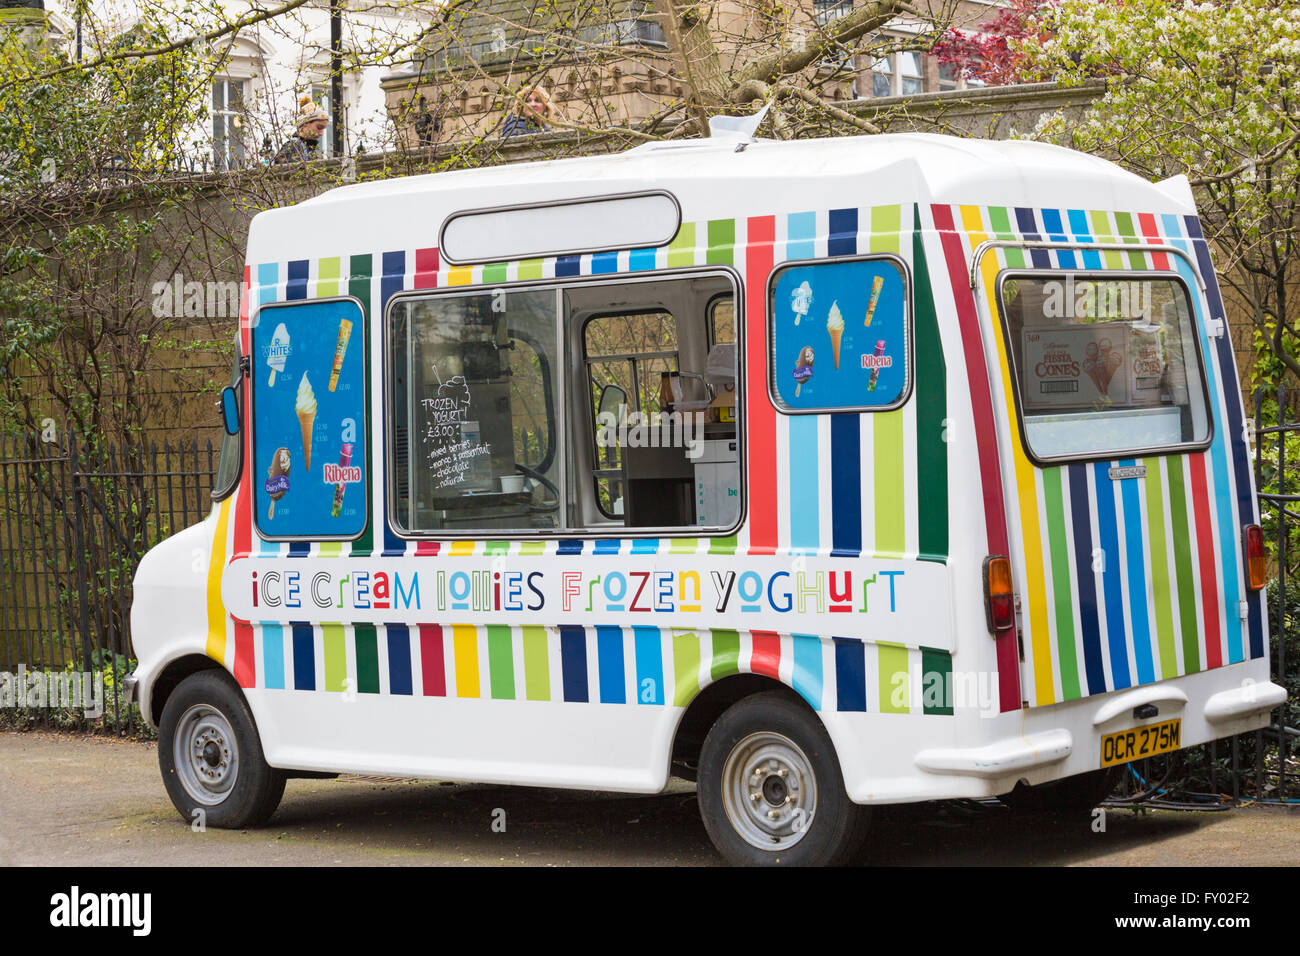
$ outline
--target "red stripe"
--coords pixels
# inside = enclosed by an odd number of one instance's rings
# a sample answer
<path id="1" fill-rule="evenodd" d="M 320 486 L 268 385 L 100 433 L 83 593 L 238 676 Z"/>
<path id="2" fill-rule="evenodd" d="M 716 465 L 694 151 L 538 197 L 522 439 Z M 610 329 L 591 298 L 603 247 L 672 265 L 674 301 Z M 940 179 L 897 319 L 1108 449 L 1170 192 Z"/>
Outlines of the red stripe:
<path id="1" fill-rule="evenodd" d="M 749 217 L 747 224 L 746 280 L 747 284 L 746 312 L 749 421 L 747 436 L 749 459 L 749 513 L 750 533 L 749 554 L 775 554 L 777 546 L 776 413 L 767 392 L 767 355 L 766 312 L 767 281 L 774 262 L 775 216 Z"/>
<path id="2" fill-rule="evenodd" d="M 439 269 L 439 251 L 436 247 L 427 249 L 417 249 L 415 253 L 416 269 L 413 282 L 413 288 L 432 288 L 437 286 L 437 273 Z"/>
<path id="3" fill-rule="evenodd" d="M 1163 238 L 1158 229 L 1153 214 L 1143 213 L 1138 216 L 1140 228 L 1144 237 L 1157 243 L 1163 242 Z M 1160 252 L 1151 254 L 1153 264 L 1157 269 L 1166 270 L 1170 269 L 1167 253 Z"/>
<path id="4" fill-rule="evenodd" d="M 1220 640 L 1219 601 L 1220 588 L 1216 568 L 1214 537 L 1206 475 L 1206 454 L 1188 455 L 1197 540 L 1197 546 L 1201 583 L 1202 603 L 1205 610 L 1205 669 L 1215 668 L 1222 665 Z"/>
<path id="5" fill-rule="evenodd" d="M 231 560 L 249 555 L 251 548 L 251 466 L 247 465 L 251 458 L 245 457 L 246 464 L 237 490 L 231 518 L 234 526 Z M 257 682 L 257 668 L 253 628 L 249 623 L 234 620 L 235 650 L 233 668 L 234 676 L 240 687 L 255 687 Z M 246 266 L 241 287 L 240 322 L 241 354 L 250 354 L 250 330 L 248 325 L 251 267 Z M 251 435 L 251 420 L 248 414 L 248 403 L 245 398 L 243 432 Z"/>
<path id="6" fill-rule="evenodd" d="M 439 554 L 440 548 L 439 542 L 433 541 L 421 541 L 417 543 L 415 554 L 418 556 L 435 556 Z"/>
<path id="7" fill-rule="evenodd" d="M 751 672 L 779 679 L 780 649 L 780 639 L 776 632 L 756 630 L 752 632 Z"/>
<path id="8" fill-rule="evenodd" d="M 446 685 L 442 630 L 441 626 L 436 624 L 420 624 L 419 628 L 421 655 L 421 664 L 424 696 L 446 696 Z"/>
<path id="9" fill-rule="evenodd" d="M 969 285 L 968 264 L 962 237 L 955 232 L 952 211 L 948 206 L 933 205 L 931 211 L 941 241 L 958 315 L 976 435 L 985 437 L 978 444 L 979 467 L 983 494 L 989 554 L 1010 556 L 1002 482 L 996 439 L 997 432 L 984 354 L 981 343 L 978 314 Z M 1014 627 L 999 633 L 995 639 L 999 681 L 1000 708 L 1004 712 L 1020 709 L 1019 655 Z"/>

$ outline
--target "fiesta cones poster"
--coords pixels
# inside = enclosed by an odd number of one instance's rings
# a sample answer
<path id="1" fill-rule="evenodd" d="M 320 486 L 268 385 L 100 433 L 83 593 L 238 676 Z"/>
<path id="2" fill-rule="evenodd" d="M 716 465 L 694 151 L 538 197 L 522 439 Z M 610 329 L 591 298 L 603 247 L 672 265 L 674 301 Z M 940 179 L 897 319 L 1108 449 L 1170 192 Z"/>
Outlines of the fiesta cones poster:
<path id="1" fill-rule="evenodd" d="M 257 526 L 264 537 L 352 538 L 361 533 L 366 523 L 364 364 L 359 306 L 349 300 L 264 307 L 253 326 L 253 368 L 248 384 L 252 391 L 254 457 L 253 468 Z"/>

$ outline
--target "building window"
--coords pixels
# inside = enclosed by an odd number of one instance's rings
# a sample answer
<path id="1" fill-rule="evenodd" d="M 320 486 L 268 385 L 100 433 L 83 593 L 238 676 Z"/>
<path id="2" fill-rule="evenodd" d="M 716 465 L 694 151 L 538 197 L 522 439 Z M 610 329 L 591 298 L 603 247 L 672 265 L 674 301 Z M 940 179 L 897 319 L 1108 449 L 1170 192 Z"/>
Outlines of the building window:
<path id="1" fill-rule="evenodd" d="M 853 0 L 814 0 L 814 9 L 817 25 L 823 27 L 836 20 L 851 13 L 853 8 Z"/>
<path id="2" fill-rule="evenodd" d="M 887 54 L 875 58 L 872 67 L 872 95 L 877 98 L 889 97 L 894 95 L 893 82 L 894 69 L 893 68 L 892 55 Z"/>
<path id="3" fill-rule="evenodd" d="M 912 51 L 904 51 L 896 54 L 899 66 L 897 71 L 899 79 L 899 94 L 904 96 L 915 95 L 923 92 L 923 75 L 920 54 Z"/>
<path id="4" fill-rule="evenodd" d="M 212 96 L 213 168 L 220 171 L 240 168 L 245 164 L 246 102 L 247 80 L 220 78 L 213 82 Z"/>
<path id="5" fill-rule="evenodd" d="M 961 71 L 956 65 L 942 63 L 938 64 L 938 91 L 956 90 L 961 88 Z"/>

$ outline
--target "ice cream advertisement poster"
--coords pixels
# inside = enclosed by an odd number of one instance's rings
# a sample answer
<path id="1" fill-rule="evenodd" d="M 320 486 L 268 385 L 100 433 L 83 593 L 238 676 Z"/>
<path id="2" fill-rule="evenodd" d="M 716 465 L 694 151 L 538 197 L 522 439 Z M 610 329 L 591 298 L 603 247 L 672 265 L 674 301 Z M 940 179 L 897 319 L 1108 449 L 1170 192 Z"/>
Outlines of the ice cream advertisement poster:
<path id="1" fill-rule="evenodd" d="M 267 537 L 351 538 L 365 530 L 366 476 L 363 471 L 365 436 L 362 316 L 355 302 L 331 301 L 268 307 L 253 328 L 253 355 L 257 364 L 252 373 L 255 512 L 258 529 Z"/>
<path id="2" fill-rule="evenodd" d="M 888 407 L 898 403 L 906 391 L 908 345 L 904 279 L 899 267 L 891 260 L 823 262 L 782 269 L 773 287 L 774 390 L 783 404 L 792 409 L 823 409 Z"/>
<path id="3" fill-rule="evenodd" d="M 1165 365 L 1164 338 L 1159 328 L 1133 328 L 1129 322 L 1109 322 L 1089 325 L 1038 326 L 1022 331 L 1024 405 L 1028 409 L 1095 407 L 1099 405 L 1128 407 L 1160 404 Z"/>

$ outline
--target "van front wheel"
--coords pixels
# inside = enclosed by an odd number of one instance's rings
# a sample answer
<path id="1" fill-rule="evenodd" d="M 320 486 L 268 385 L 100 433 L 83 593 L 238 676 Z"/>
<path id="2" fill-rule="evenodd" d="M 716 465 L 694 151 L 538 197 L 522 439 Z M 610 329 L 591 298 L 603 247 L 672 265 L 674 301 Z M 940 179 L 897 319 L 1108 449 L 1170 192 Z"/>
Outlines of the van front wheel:
<path id="1" fill-rule="evenodd" d="M 199 672 L 185 679 L 168 698 L 159 725 L 159 761 L 167 793 L 186 821 L 227 830 L 259 825 L 272 816 L 283 794 L 286 776 L 266 764 L 250 710 L 233 681 L 224 672 L 213 669 Z"/>
<path id="2" fill-rule="evenodd" d="M 716 847 L 734 865 L 832 865 L 848 861 L 859 851 L 868 831 L 869 809 L 850 802 L 829 736 L 814 714 L 779 692 L 766 692 L 743 699 L 728 709 L 711 729 L 704 742 L 699 765 L 697 792 L 704 825 Z"/>

